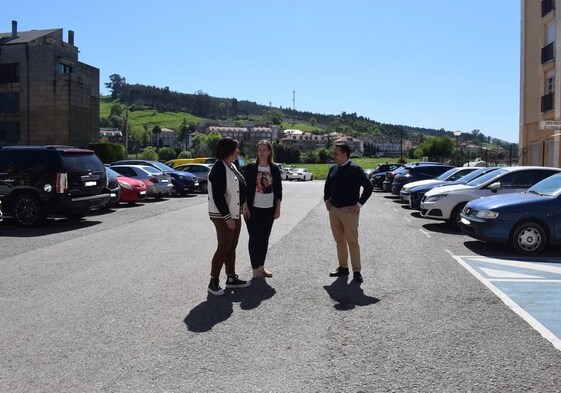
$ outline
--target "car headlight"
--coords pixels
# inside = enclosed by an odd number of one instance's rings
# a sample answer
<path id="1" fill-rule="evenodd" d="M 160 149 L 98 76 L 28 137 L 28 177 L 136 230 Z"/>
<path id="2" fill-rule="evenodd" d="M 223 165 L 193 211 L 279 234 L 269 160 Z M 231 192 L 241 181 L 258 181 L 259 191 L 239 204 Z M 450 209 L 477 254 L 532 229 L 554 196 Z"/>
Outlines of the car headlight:
<path id="1" fill-rule="evenodd" d="M 440 200 L 448 196 L 448 194 L 438 194 L 436 195 L 427 197 L 425 201 L 426 202 L 435 202 Z"/>
<path id="2" fill-rule="evenodd" d="M 475 216 L 479 218 L 490 219 L 495 219 L 500 215 L 497 212 L 489 210 L 481 210 L 477 212 Z"/>
<path id="3" fill-rule="evenodd" d="M 118 182 L 120 186 L 126 189 L 132 190 L 133 188 L 130 184 L 122 181 L 120 181 Z"/>

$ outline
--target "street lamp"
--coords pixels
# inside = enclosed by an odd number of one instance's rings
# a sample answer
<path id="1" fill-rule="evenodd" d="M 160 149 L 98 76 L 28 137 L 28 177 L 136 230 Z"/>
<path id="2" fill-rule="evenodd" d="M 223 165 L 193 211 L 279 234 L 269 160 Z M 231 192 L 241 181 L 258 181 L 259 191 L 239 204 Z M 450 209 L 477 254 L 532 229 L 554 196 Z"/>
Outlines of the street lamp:
<path id="1" fill-rule="evenodd" d="M 459 138 L 462 133 L 460 130 L 458 130 L 453 132 L 454 135 L 456 140 L 456 144 L 455 161 L 457 167 L 458 165 L 458 160 L 459 142 Z"/>

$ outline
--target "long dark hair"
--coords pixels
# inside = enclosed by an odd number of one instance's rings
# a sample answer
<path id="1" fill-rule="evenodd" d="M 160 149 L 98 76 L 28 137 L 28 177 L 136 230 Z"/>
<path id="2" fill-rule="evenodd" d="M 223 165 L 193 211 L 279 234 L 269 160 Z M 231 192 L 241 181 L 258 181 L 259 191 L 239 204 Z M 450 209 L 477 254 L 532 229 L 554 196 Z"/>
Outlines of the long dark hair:
<path id="1" fill-rule="evenodd" d="M 216 148 L 216 156 L 218 160 L 223 160 L 232 154 L 237 150 L 238 146 L 238 141 L 233 139 L 229 137 L 225 137 L 218 141 Z"/>

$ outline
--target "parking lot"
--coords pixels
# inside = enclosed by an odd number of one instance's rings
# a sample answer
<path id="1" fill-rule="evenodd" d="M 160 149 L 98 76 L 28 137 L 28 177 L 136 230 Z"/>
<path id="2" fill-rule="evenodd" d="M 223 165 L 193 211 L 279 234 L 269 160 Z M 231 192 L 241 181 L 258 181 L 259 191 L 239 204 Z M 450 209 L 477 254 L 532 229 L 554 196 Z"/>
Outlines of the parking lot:
<path id="1" fill-rule="evenodd" d="M 360 286 L 327 275 L 336 266 L 335 249 L 322 200 L 323 181 L 286 182 L 282 213 L 273 230 L 267 264 L 274 277 L 245 289 L 233 291 L 218 299 L 205 292 L 216 235 L 206 213 L 206 195 L 173 198 L 93 214 L 78 224 L 59 219 L 40 229 L 25 230 L 0 222 L 2 249 L 0 287 L 0 334 L 4 352 L 0 362 L 0 390 L 14 392 L 45 391 L 133 392 L 228 391 L 556 391 L 561 384 L 561 353 L 558 346 L 559 324 L 541 315 L 558 315 L 559 303 L 554 285 L 559 285 L 557 249 L 548 250 L 539 261 L 520 260 L 511 251 L 472 240 L 443 223 L 421 219 L 386 193 L 376 191 L 361 211 L 360 234 L 365 282 Z M 238 252 L 238 272 L 242 278 L 251 276 L 247 250 L 247 233 L 243 227 Z M 521 309 L 547 329 L 548 333 L 523 315 Z M 535 305 L 530 295 L 542 302 L 538 311 L 531 308 Z"/>

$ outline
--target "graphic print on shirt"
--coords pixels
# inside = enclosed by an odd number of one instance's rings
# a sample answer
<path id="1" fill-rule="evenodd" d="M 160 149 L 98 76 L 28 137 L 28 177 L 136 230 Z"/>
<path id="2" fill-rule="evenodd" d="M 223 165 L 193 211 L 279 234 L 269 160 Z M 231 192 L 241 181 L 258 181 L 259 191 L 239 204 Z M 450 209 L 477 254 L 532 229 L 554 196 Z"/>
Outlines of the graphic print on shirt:
<path id="1" fill-rule="evenodd" d="M 264 194 L 269 194 L 273 192 L 272 183 L 272 176 L 271 172 L 265 171 L 258 171 L 257 176 L 257 185 L 256 189 L 257 193 Z"/>

